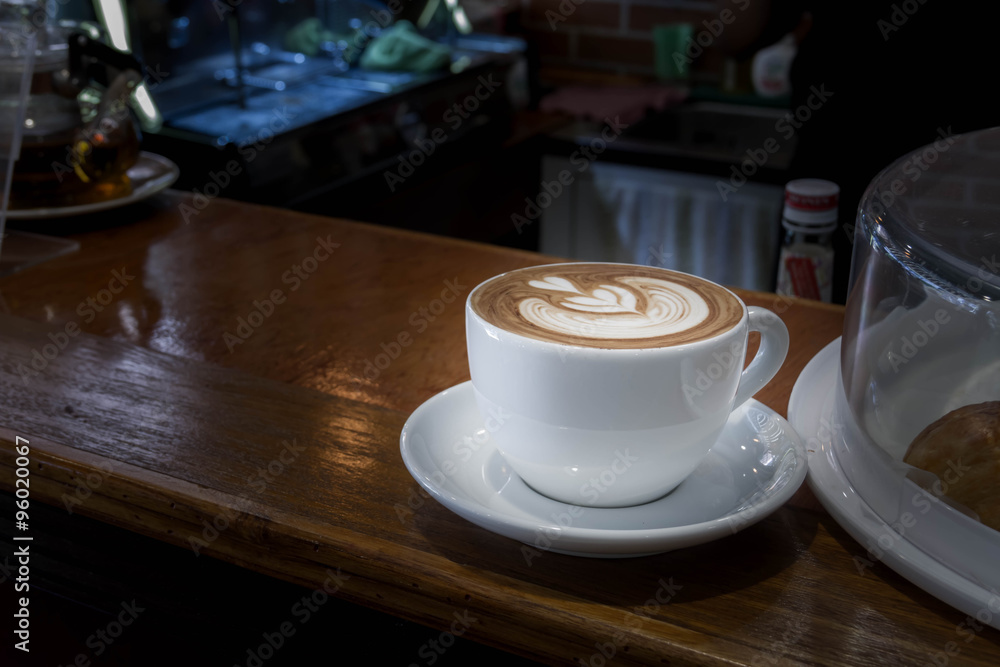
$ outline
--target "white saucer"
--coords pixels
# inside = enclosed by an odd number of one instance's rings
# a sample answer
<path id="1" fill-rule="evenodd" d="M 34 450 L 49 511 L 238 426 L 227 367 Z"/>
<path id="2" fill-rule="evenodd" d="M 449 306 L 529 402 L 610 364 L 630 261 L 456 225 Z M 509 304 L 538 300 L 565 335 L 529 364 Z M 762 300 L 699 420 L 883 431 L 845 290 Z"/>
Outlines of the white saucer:
<path id="1" fill-rule="evenodd" d="M 141 151 L 136 164 L 127 170 L 132 186 L 130 193 L 119 198 L 85 204 L 67 206 L 23 209 L 10 209 L 7 214 L 8 219 L 19 220 L 48 219 L 52 218 L 74 216 L 117 208 L 145 199 L 167 188 L 176 181 L 180 173 L 177 165 L 167 158 L 152 153 Z"/>
<path id="2" fill-rule="evenodd" d="M 841 339 L 838 338 L 823 349 L 806 365 L 793 387 L 788 407 L 789 421 L 807 443 L 809 462 L 808 478 L 810 486 L 824 507 L 833 517 L 859 544 L 858 554 L 867 560 L 871 559 L 866 547 L 859 545 L 877 545 L 881 552 L 880 560 L 899 574 L 946 603 L 974 617 L 984 610 L 997 611 L 997 594 L 960 575 L 913 544 L 894 530 L 874 512 L 848 480 L 835 455 L 828 437 L 817 437 L 823 424 L 831 424 L 838 378 Z M 991 613 L 989 625 L 1000 629 L 1000 614 Z"/>
<path id="3" fill-rule="evenodd" d="M 424 403 L 409 418 L 401 433 L 401 455 L 412 476 L 437 500 L 462 517 L 493 532 L 518 540 L 537 550 L 595 557 L 623 557 L 655 554 L 707 542 L 732 534 L 762 519 L 786 502 L 806 479 L 807 463 L 800 438 L 785 420 L 769 408 L 752 399 L 733 412 L 717 445 L 691 476 L 666 497 L 637 507 L 606 509 L 571 506 L 537 494 L 512 472 L 493 444 L 475 405 L 471 381 L 441 392 Z"/>

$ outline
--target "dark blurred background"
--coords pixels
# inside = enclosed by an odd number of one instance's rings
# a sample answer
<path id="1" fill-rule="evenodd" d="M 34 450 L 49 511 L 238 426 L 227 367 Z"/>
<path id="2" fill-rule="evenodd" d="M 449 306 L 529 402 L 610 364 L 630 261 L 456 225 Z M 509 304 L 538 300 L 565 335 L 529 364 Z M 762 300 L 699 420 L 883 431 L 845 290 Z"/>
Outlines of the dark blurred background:
<path id="1" fill-rule="evenodd" d="M 118 0 L 64 0 L 45 4 L 44 19 L 90 20 L 136 56 L 158 116 L 142 133 L 142 149 L 166 157 L 181 168 L 175 187 L 210 198 L 220 196 L 535 250 L 572 258 L 652 264 L 699 274 L 727 285 L 762 290 L 775 289 L 784 183 L 794 178 L 825 178 L 841 186 L 840 225 L 832 240 L 836 253 L 833 301 L 844 301 L 851 250 L 851 225 L 863 190 L 880 168 L 941 136 L 997 125 L 990 70 L 997 9 L 967 2 L 878 2 L 853 4 L 783 0 L 389 0 L 129 0 L 122 14 Z"/>

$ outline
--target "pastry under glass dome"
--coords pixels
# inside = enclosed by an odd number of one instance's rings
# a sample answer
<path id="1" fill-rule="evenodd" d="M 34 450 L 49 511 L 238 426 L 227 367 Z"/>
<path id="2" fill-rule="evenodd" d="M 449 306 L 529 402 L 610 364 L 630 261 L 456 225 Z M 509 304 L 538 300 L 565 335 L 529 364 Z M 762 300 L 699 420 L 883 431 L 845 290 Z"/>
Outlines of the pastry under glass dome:
<path id="1" fill-rule="evenodd" d="M 865 547 L 871 552 L 891 548 L 892 540 L 905 539 L 962 576 L 987 589 L 1000 590 L 1000 314 L 1000 132 L 1000 128 L 953 136 L 944 136 L 889 165 L 869 186 L 860 205 L 854 232 L 854 255 L 840 359 L 840 385 L 835 392 L 833 451 L 842 470 L 864 501 L 894 532 Z"/>

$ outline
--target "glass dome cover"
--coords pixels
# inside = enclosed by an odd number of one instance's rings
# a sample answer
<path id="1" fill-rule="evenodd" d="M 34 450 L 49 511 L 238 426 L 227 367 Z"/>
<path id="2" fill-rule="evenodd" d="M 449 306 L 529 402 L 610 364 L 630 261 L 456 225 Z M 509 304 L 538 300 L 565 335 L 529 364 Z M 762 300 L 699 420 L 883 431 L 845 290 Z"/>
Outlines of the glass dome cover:
<path id="1" fill-rule="evenodd" d="M 1000 127 L 967 135 L 945 136 L 899 160 L 881 173 L 873 182 L 863 199 L 858 222 L 890 253 L 932 282 L 947 288 L 948 284 L 991 301 L 1000 300 L 1000 272 L 993 258 L 1000 249 Z"/>
<path id="2" fill-rule="evenodd" d="M 845 474 L 865 501 L 896 533 L 971 581 L 988 588 L 1000 589 L 1000 462 L 1000 132 L 999 128 L 955 136 L 942 132 L 936 141 L 903 157 L 880 173 L 868 188 L 859 208 L 840 364 L 841 392 L 837 392 L 834 417 L 840 429 L 833 449 Z"/>

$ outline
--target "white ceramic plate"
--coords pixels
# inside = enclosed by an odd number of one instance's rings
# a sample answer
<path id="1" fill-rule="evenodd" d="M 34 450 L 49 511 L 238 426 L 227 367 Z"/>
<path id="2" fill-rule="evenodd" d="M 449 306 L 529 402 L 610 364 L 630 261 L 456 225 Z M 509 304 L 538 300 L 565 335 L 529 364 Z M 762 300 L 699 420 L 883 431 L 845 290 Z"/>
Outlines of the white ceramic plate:
<path id="1" fill-rule="evenodd" d="M 161 156 L 146 152 L 140 152 L 137 162 L 127 172 L 132 184 L 132 192 L 126 196 L 115 199 L 79 205 L 47 208 L 15 209 L 8 211 L 7 218 L 13 220 L 22 220 L 45 219 L 73 216 L 117 208 L 145 199 L 165 189 L 174 183 L 179 175 L 179 168 L 170 160 Z"/>
<path id="2" fill-rule="evenodd" d="M 446 507 L 475 524 L 538 549 L 591 557 L 625 557 L 659 553 L 707 542 L 733 534 L 762 519 L 786 502 L 804 481 L 807 468 L 804 448 L 797 434 L 781 416 L 753 399 L 733 413 L 717 445 L 691 476 L 666 497 L 637 507 L 606 509 L 571 506 L 537 494 L 512 472 L 493 444 L 475 405 L 471 381 L 437 394 L 415 410 L 401 432 L 401 454 L 407 468 L 420 485 Z"/>
<path id="3" fill-rule="evenodd" d="M 839 375 L 840 343 L 839 338 L 818 353 L 805 367 L 793 387 L 788 408 L 789 421 L 807 443 L 809 462 L 808 481 L 818 499 L 839 524 L 861 545 L 878 545 L 880 552 L 880 560 L 904 577 L 934 596 L 962 611 L 1000 630 L 1000 596 L 960 575 L 902 537 L 880 518 L 858 494 L 839 465 L 828 438 L 819 434 L 824 425 L 832 423 L 834 400 Z M 868 551 L 863 548 L 864 558 L 869 559 Z"/>

